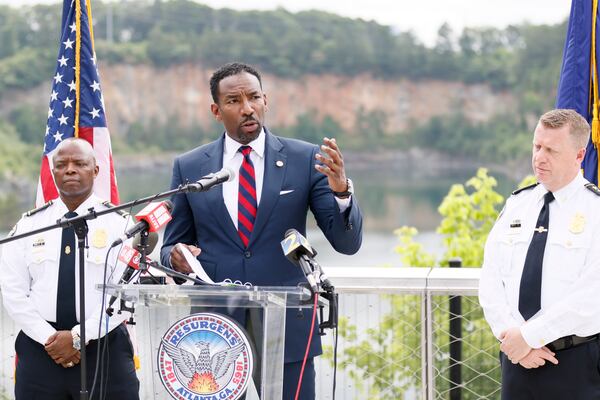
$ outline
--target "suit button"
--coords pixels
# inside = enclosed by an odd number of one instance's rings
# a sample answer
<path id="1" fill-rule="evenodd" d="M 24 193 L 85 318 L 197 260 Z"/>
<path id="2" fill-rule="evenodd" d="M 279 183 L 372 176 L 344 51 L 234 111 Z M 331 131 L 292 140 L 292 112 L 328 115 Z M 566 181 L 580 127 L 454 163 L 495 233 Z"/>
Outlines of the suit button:
<path id="1" fill-rule="evenodd" d="M 244 257 L 247 258 L 251 258 L 252 256 L 252 255 L 251 251 L 245 251 L 244 253 Z"/>

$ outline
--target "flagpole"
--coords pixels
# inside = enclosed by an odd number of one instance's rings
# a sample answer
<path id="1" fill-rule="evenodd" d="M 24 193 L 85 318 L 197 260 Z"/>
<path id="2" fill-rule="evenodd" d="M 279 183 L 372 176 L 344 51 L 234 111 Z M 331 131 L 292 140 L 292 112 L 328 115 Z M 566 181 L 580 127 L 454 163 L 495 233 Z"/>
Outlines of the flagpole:
<path id="1" fill-rule="evenodd" d="M 87 388 L 87 356 L 85 294 L 85 258 L 84 253 L 87 240 L 88 227 L 86 222 L 83 221 L 74 227 L 78 242 L 79 268 L 80 328 L 80 400 L 87 400 L 89 396 Z M 81 0 L 75 0 L 75 6 L 76 40 L 75 41 L 75 82 L 76 86 L 75 95 L 74 136 L 79 138 L 80 111 L 81 107 L 80 96 L 81 98 L 81 90 L 80 86 L 81 82 Z"/>

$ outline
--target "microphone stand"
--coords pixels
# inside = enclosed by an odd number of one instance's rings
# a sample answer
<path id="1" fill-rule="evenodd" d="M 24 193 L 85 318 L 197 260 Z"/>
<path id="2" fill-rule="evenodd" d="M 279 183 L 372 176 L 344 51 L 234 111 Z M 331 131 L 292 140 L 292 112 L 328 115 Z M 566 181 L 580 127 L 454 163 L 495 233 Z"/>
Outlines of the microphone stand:
<path id="1" fill-rule="evenodd" d="M 78 245 L 79 268 L 80 316 L 80 399 L 84 400 L 88 399 L 87 382 L 86 331 L 85 292 L 84 284 L 85 286 L 85 251 L 87 239 L 87 235 L 89 230 L 86 220 L 83 219 L 73 224 L 74 231 L 77 237 Z"/>
<path id="2" fill-rule="evenodd" d="M 154 261 L 148 262 L 146 257 L 147 255 L 149 230 L 145 229 L 140 232 L 140 242 L 136 247 L 140 254 L 140 260 L 138 269 L 140 274 L 147 270 L 151 267 L 165 273 L 166 275 L 186 280 L 201 285 L 206 285 L 210 286 L 211 284 L 184 274 L 178 272 L 164 266 Z M 129 311 L 132 315 L 128 323 L 134 325 L 133 314 L 135 310 L 134 306 L 130 307 L 125 304 L 125 300 L 121 299 L 118 313 L 125 311 Z M 113 316 L 114 310 L 111 303 L 105 312 L 110 316 Z"/>
<path id="3" fill-rule="evenodd" d="M 88 213 L 71 218 L 62 218 L 54 224 L 27 232 L 9 237 L 0 240 L 0 245 L 6 243 L 58 228 L 74 227 L 82 220 L 90 220 L 95 219 L 103 215 L 130 208 L 153 201 L 170 197 L 177 194 L 204 191 L 206 190 L 198 190 L 198 182 L 183 184 L 174 189 L 138 199 L 128 202 L 100 211 L 96 211 L 92 208 L 88 209 Z"/>
<path id="4" fill-rule="evenodd" d="M 320 265 L 316 261 L 309 258 L 308 262 L 312 271 L 318 275 L 318 284 L 319 290 L 317 294 L 328 301 L 329 306 L 328 311 L 328 319 L 324 320 L 324 307 L 320 305 L 319 314 L 320 318 L 319 331 L 319 336 L 325 336 L 325 329 L 336 329 L 338 326 L 338 308 L 339 294 L 335 292 L 335 287 L 326 279 L 321 279 L 324 276 Z"/>
<path id="5" fill-rule="evenodd" d="M 54 224 L 27 232 L 9 237 L 0 240 L 0 245 L 6 243 L 51 230 L 60 228 L 73 227 L 75 231 L 78 241 L 79 261 L 79 284 L 80 306 L 80 338 L 81 342 L 80 359 L 80 400 L 87 400 L 89 396 L 87 389 L 87 382 L 85 328 L 86 324 L 85 301 L 85 273 L 84 269 L 85 263 L 85 250 L 88 230 L 87 221 L 98 218 L 100 216 L 146 203 L 156 200 L 166 198 L 176 194 L 209 190 L 197 182 L 180 185 L 175 189 L 138 199 L 113 207 L 101 211 L 97 211 L 93 208 L 88 209 L 88 213 L 71 218 L 61 218 Z M 185 279 L 193 279 L 185 275 Z"/>

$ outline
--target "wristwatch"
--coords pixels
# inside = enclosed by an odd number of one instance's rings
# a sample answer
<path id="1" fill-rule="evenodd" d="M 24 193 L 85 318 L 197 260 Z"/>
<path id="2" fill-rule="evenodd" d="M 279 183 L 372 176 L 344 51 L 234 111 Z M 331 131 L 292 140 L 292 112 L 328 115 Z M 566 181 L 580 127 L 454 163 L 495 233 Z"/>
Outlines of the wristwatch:
<path id="1" fill-rule="evenodd" d="M 74 327 L 71 331 L 72 338 L 73 344 L 73 348 L 76 350 L 81 350 L 81 341 L 78 329 L 76 328 L 78 327 Z"/>
<path id="2" fill-rule="evenodd" d="M 340 192 L 333 191 L 334 196 L 341 199 L 345 199 L 349 197 L 354 193 L 354 189 L 352 180 L 348 178 L 346 179 L 347 187 L 346 191 Z"/>

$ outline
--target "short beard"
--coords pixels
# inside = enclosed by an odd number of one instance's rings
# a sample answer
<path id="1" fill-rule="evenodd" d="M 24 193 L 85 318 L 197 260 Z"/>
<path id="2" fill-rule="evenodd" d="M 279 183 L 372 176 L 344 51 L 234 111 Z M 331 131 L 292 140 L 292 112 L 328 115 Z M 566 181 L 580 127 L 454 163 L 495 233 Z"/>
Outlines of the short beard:
<path id="1" fill-rule="evenodd" d="M 237 138 L 236 140 L 240 143 L 244 145 L 248 144 L 257 138 L 262 130 L 262 125 L 259 123 L 257 128 L 256 131 L 249 133 L 244 133 L 242 129 L 240 128 L 238 129 L 237 134 Z"/>

